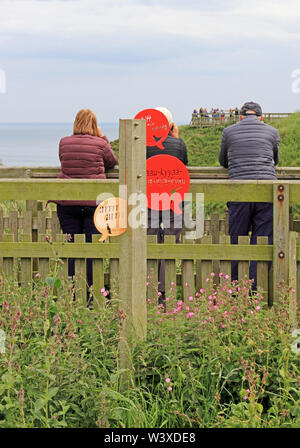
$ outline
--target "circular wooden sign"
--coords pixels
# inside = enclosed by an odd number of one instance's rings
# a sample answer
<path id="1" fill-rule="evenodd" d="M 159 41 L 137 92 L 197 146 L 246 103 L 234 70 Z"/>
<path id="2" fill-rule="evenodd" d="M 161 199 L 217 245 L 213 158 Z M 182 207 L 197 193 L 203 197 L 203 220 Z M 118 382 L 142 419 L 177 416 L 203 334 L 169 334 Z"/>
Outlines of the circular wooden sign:
<path id="1" fill-rule="evenodd" d="M 126 231 L 127 227 L 127 208 L 126 201 L 121 198 L 118 197 L 114 198 L 110 198 L 105 200 L 100 204 L 97 207 L 94 214 L 94 223 L 96 228 L 101 234 L 100 242 L 106 241 L 107 237 L 111 237 L 120 235 Z"/>

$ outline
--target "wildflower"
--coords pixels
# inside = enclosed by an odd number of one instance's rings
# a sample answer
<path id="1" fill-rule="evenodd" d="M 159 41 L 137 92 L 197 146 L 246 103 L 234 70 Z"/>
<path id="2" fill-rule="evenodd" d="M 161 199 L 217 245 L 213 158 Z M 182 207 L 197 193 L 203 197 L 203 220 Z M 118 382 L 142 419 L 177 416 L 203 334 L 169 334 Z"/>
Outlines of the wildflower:
<path id="1" fill-rule="evenodd" d="M 189 299 L 189 301 L 193 301 L 193 296 L 190 296 Z"/>
<path id="2" fill-rule="evenodd" d="M 168 316 L 171 314 L 168 312 L 164 313 Z"/>
<path id="3" fill-rule="evenodd" d="M 78 323 L 82 324 L 82 320 L 80 319 L 79 318 Z"/>
<path id="4" fill-rule="evenodd" d="M 195 314 L 193 312 L 189 312 L 186 316 L 188 318 L 193 316 Z"/>
<path id="5" fill-rule="evenodd" d="M 148 282 L 146 282 L 146 286 L 149 286 L 151 284 Z"/>
<path id="6" fill-rule="evenodd" d="M 257 306 L 256 309 L 258 312 L 260 310 L 260 306 Z"/>
<path id="7" fill-rule="evenodd" d="M 151 299 L 149 298 L 148 297 L 146 301 L 149 303 L 151 302 Z"/>
<path id="8" fill-rule="evenodd" d="M 175 283 L 173 282 L 171 282 L 171 286 L 175 286 Z"/>
<path id="9" fill-rule="evenodd" d="M 219 274 L 219 278 L 223 277 L 224 274 L 221 272 Z"/>
<path id="10" fill-rule="evenodd" d="M 216 276 L 215 275 L 214 271 L 213 273 L 212 271 L 210 275 L 212 276 L 210 277 L 212 277 Z"/>
<path id="11" fill-rule="evenodd" d="M 232 289 L 229 289 L 228 291 L 231 295 L 233 291 L 232 290 Z"/>
<path id="12" fill-rule="evenodd" d="M 227 273 L 225 276 L 225 279 L 229 279 L 229 275 Z"/>
<path id="13" fill-rule="evenodd" d="M 223 322 L 221 325 L 222 328 L 225 328 L 225 326 Z"/>
<path id="14" fill-rule="evenodd" d="M 157 311 L 157 314 L 160 314 L 160 311 Z"/>
<path id="15" fill-rule="evenodd" d="M 168 296 L 167 298 L 166 296 L 165 301 L 169 301 L 170 300 Z"/>
<path id="16" fill-rule="evenodd" d="M 216 310 L 219 308 L 218 305 L 214 305 L 214 307 L 212 307 Z"/>
<path id="17" fill-rule="evenodd" d="M 158 292 L 158 296 L 161 296 L 163 294 L 160 292 Z"/>
<path id="18" fill-rule="evenodd" d="M 171 381 L 169 377 L 166 377 L 165 381 L 167 382 L 165 383 L 170 383 L 170 381 Z"/>
<path id="19" fill-rule="evenodd" d="M 207 284 L 209 282 L 209 278 L 206 278 L 205 282 L 206 280 Z"/>
<path id="20" fill-rule="evenodd" d="M 243 317 L 241 320 L 242 323 L 245 323 L 246 321 Z"/>
<path id="21" fill-rule="evenodd" d="M 200 293 L 203 294 L 204 293 L 204 289 L 200 289 Z"/>
<path id="22" fill-rule="evenodd" d="M 50 237 L 51 236 L 47 235 L 46 234 L 45 239 L 47 242 L 50 242 Z"/>
<path id="23" fill-rule="evenodd" d="M 222 289 L 223 293 L 224 292 L 226 291 L 226 287 L 224 286 Z"/>
<path id="24" fill-rule="evenodd" d="M 40 273 L 36 273 L 35 276 L 37 278 L 41 277 L 40 276 Z"/>
<path id="25" fill-rule="evenodd" d="M 187 311 L 191 310 L 190 309 L 189 306 L 186 306 L 185 309 Z"/>
<path id="26" fill-rule="evenodd" d="M 248 400 L 248 396 L 246 395 L 242 398 L 244 398 L 244 400 Z"/>
<path id="27" fill-rule="evenodd" d="M 172 387 L 170 385 L 168 388 L 168 391 L 172 391 Z"/>
<path id="28" fill-rule="evenodd" d="M 56 415 L 53 415 L 54 420 L 56 417 Z"/>
<path id="29" fill-rule="evenodd" d="M 248 393 L 250 393 L 250 390 L 248 389 L 245 391 Z"/>

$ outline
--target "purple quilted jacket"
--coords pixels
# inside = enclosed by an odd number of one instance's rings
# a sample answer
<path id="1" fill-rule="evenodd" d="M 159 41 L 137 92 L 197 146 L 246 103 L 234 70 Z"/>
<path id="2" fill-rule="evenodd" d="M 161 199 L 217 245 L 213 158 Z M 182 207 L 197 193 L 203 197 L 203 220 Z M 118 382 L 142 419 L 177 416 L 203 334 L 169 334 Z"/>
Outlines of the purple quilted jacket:
<path id="1" fill-rule="evenodd" d="M 108 140 L 107 137 L 98 137 L 85 134 L 80 134 L 61 138 L 59 145 L 59 157 L 61 164 L 61 170 L 58 177 L 61 178 L 94 179 L 106 179 L 105 170 L 114 167 L 118 161 Z M 94 201 L 80 201 L 58 200 L 52 201 L 62 205 L 71 205 L 96 206 L 96 197 Z"/>

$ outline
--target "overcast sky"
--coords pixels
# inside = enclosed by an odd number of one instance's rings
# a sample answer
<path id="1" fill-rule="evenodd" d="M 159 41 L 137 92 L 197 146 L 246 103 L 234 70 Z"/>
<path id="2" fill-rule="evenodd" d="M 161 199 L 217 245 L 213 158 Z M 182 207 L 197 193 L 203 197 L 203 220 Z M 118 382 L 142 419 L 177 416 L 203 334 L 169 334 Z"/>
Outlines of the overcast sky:
<path id="1" fill-rule="evenodd" d="M 238 106 L 249 100 L 260 102 L 265 112 L 289 112 L 300 108 L 300 93 L 292 93 L 292 72 L 300 67 L 300 0 L 204 0 L 0 0 L 0 69 L 6 73 L 6 94 L 0 94 L 0 122 L 72 122 L 78 109 L 87 107 L 95 110 L 100 122 L 116 121 L 120 118 L 133 118 L 137 112 L 147 107 L 166 106 L 172 111 L 175 121 L 188 123 L 192 110 L 201 106 L 226 108 Z"/>

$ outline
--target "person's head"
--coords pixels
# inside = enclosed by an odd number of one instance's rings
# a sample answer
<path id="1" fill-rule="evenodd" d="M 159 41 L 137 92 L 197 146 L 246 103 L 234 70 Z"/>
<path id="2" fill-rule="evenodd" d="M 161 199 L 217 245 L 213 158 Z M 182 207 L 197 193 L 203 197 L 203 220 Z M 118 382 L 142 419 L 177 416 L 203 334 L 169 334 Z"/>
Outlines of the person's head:
<path id="1" fill-rule="evenodd" d="M 167 108 L 163 107 L 156 107 L 155 109 L 159 111 L 165 115 L 168 121 L 170 130 L 172 129 L 174 123 L 172 114 Z"/>
<path id="2" fill-rule="evenodd" d="M 259 117 L 262 122 L 262 110 L 261 106 L 257 103 L 253 102 L 246 102 L 241 108 L 240 113 L 241 119 L 246 116 L 250 115 L 254 115 Z"/>
<path id="3" fill-rule="evenodd" d="M 98 136 L 98 127 L 96 115 L 90 110 L 88 109 L 81 109 L 77 114 L 74 122 L 73 133 L 74 135 L 79 134 L 88 134 L 94 136 Z"/>

